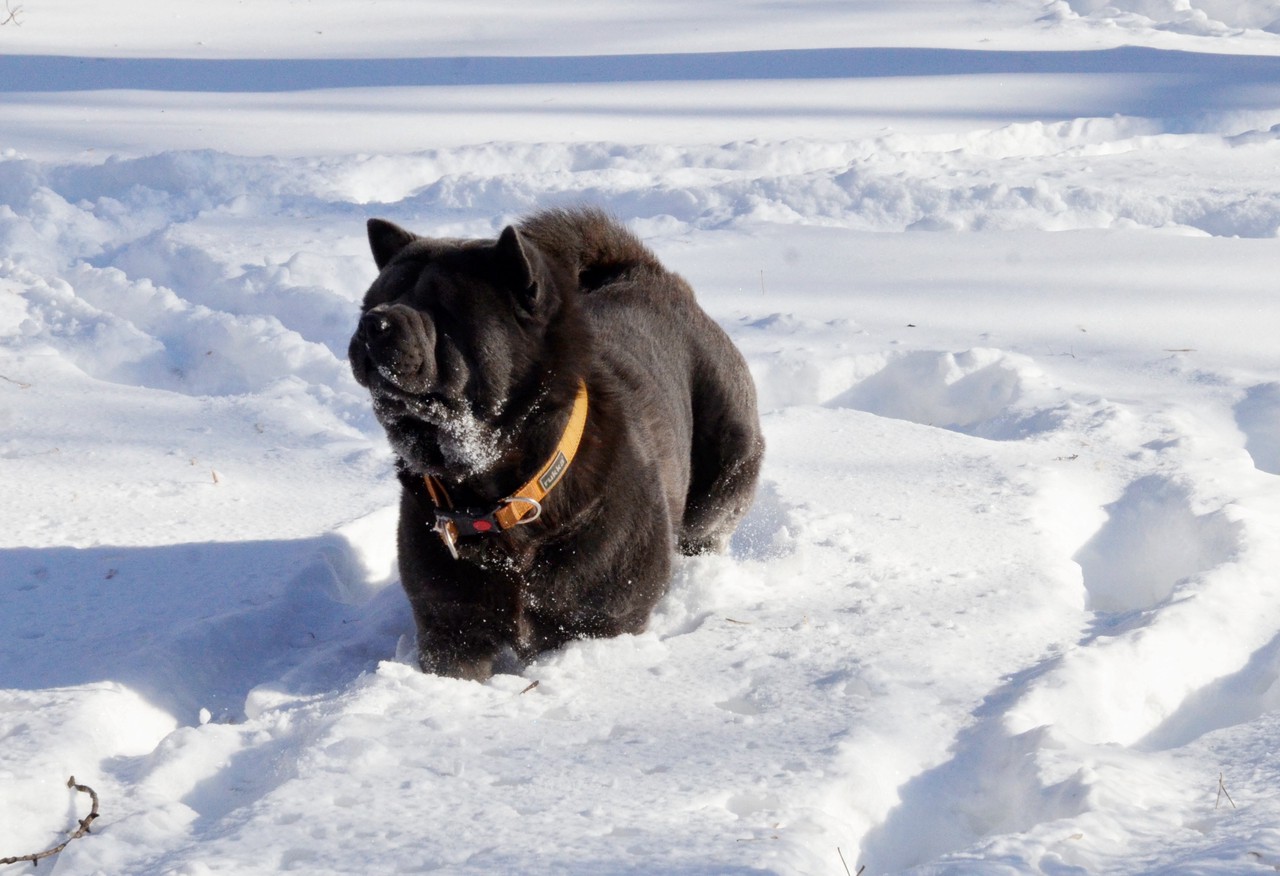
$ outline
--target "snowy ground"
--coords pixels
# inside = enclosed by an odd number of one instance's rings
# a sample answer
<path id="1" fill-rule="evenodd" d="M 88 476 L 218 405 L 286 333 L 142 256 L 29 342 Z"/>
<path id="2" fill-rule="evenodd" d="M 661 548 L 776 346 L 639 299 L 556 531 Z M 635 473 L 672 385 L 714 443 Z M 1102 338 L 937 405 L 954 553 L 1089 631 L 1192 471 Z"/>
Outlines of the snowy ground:
<path id="1" fill-rule="evenodd" d="M 0 30 L 0 821 L 0 858 L 54 846 L 88 809 L 67 775 L 97 789 L 103 817 L 46 868 L 60 874 L 445 873 L 914 874 L 1258 873 L 1280 870 L 1280 319 L 1275 290 L 1280 203 L 1280 3 L 1273 0 L 897 0 L 893 3 L 592 2 L 431 4 L 394 0 L 28 2 Z M 488 235 L 537 205 L 599 203 L 623 218 L 684 275 L 746 353 L 760 390 L 769 452 L 758 501 L 728 556 L 684 561 L 645 635 L 575 644 L 484 685 L 424 676 L 410 665 L 412 622 L 394 576 L 394 481 L 384 440 L 344 360 L 358 300 L 374 273 L 362 235 L 366 216 L 386 216 L 427 234 Z"/>

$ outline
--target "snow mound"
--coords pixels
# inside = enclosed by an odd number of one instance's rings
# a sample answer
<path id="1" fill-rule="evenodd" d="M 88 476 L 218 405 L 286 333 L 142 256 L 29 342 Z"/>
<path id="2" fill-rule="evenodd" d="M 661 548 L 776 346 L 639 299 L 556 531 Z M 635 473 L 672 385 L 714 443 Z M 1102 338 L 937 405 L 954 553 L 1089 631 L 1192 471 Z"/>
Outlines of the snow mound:
<path id="1" fill-rule="evenodd" d="M 1196 515 L 1186 488 L 1154 474 L 1130 484 L 1121 498 L 1107 507 L 1108 521 L 1074 558 L 1081 566 L 1091 609 L 1104 612 L 1133 611 L 1150 608 L 1173 595 L 1179 583 L 1229 561 L 1240 545 L 1240 527 L 1221 512 Z"/>
<path id="2" fill-rule="evenodd" d="M 1036 385 L 1042 376 L 1030 358 L 993 349 L 979 348 L 956 354 L 920 351 L 887 357 L 883 367 L 827 403 L 835 407 L 847 407 L 926 425 L 932 425 L 982 437 L 1004 439 L 1017 438 L 1052 427 L 1053 417 L 1019 410 L 1027 384 Z"/>
<path id="3" fill-rule="evenodd" d="M 4 842 L 14 848 L 36 850 L 51 847 L 66 838 L 65 829 L 87 813 L 87 804 L 65 785 L 72 774 L 79 782 L 104 791 L 104 774 L 113 760 L 147 755 L 177 727 L 174 719 L 120 683 L 100 682 L 67 689 L 47 688 L 36 691 L 6 690 L 0 700 L 0 739 L 4 740 L 5 765 L 0 770 L 5 792 L 0 798 L 0 818 L 5 823 Z M 41 723 L 49 721 L 59 728 L 53 738 L 41 732 Z M 71 820 L 67 815 L 78 808 L 80 814 Z M 32 722 L 33 714 L 39 712 L 40 722 Z"/>
<path id="4" fill-rule="evenodd" d="M 330 685 L 350 672 L 349 664 L 382 649 L 404 631 L 405 609 L 400 600 L 375 597 L 400 595 L 388 585 L 394 553 L 394 514 L 389 508 L 317 539 L 88 549 L 15 549 L 0 553 L 0 570 L 7 581 L 19 582 L 0 627 L 24 648 L 0 657 L 0 688 L 32 683 L 57 687 L 119 679 L 184 724 L 194 724 L 201 709 L 220 720 L 242 717 L 247 694 L 258 685 L 302 672 L 312 685 Z M 41 629 L 24 619 L 44 611 L 54 612 L 60 623 Z M 120 621 L 104 628 L 96 618 L 116 612 Z"/>
<path id="5" fill-rule="evenodd" d="M 1236 422 L 1246 439 L 1245 447 L 1257 468 L 1268 473 L 1280 475 L 1280 383 L 1266 383 L 1249 387 L 1244 397 L 1235 407 Z"/>

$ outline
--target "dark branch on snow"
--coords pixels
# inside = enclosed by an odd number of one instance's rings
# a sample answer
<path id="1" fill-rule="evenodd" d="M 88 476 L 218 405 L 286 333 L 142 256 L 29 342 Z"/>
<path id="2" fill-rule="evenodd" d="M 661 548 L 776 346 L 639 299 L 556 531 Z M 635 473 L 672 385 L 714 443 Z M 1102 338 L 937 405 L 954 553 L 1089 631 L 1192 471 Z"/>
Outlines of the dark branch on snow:
<path id="1" fill-rule="evenodd" d="M 62 843 L 49 849 L 36 853 L 13 857 L 0 858 L 0 866 L 23 862 L 31 862 L 37 867 L 40 860 L 58 854 L 63 850 L 74 840 L 91 833 L 91 825 L 94 820 L 99 817 L 99 799 L 97 794 L 93 789 L 86 785 L 76 783 L 74 776 L 68 778 L 67 787 L 89 795 L 91 799 L 91 811 L 86 817 L 79 821 L 77 830 L 73 833 Z"/>

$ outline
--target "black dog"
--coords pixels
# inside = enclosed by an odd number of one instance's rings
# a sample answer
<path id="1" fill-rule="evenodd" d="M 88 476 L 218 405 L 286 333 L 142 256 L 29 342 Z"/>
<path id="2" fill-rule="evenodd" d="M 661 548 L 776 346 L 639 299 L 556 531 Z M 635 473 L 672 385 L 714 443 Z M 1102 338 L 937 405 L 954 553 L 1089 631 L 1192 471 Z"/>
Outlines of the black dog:
<path id="1" fill-rule="evenodd" d="M 403 487 L 398 538 L 400 575 L 417 620 L 421 666 L 427 671 L 473 679 L 489 677 L 496 657 L 507 645 L 523 660 L 575 638 L 640 632 L 668 583 L 673 554 L 721 550 L 752 499 L 763 450 L 753 385 L 742 357 L 722 330 L 701 310 L 685 280 L 667 271 L 637 238 L 599 211 L 547 211 L 503 231 L 497 240 L 424 239 L 382 220 L 370 220 L 367 231 L 379 275 L 367 293 L 349 354 L 355 378 L 372 394 L 373 408 L 396 453 Z"/>

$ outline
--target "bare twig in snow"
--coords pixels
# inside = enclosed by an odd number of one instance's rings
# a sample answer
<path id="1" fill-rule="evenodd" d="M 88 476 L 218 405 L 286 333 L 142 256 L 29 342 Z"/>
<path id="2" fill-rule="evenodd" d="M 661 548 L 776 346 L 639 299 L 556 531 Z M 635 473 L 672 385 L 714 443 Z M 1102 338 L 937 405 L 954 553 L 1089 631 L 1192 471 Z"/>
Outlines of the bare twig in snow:
<path id="1" fill-rule="evenodd" d="M 837 851 L 846 874 L 846 876 L 862 876 L 866 868 L 865 864 L 857 870 L 856 874 L 851 874 L 848 865 L 843 856 L 842 850 L 837 846 Z"/>
<path id="2" fill-rule="evenodd" d="M 73 833 L 62 843 L 49 849 L 36 853 L 13 857 L 0 858 L 0 867 L 21 862 L 30 862 L 37 866 L 40 860 L 56 855 L 63 850 L 73 841 L 91 833 L 91 823 L 99 817 L 99 799 L 97 793 L 89 786 L 76 783 L 74 776 L 68 778 L 67 787 L 89 795 L 91 799 L 91 811 L 87 816 L 79 821 L 77 830 Z"/>
<path id="3" fill-rule="evenodd" d="M 21 22 L 18 16 L 22 11 L 23 6 L 12 7 L 8 0 L 6 0 L 5 7 L 5 11 L 8 15 L 2 20 L 0 20 L 0 27 L 12 23 L 16 26 L 21 26 Z"/>
<path id="4" fill-rule="evenodd" d="M 3 375 L 0 375 L 0 379 L 15 385 L 21 389 L 27 389 L 32 387 L 32 384 L 13 379 Z M 0 22 L 1 25 L 7 22 Z"/>
<path id="5" fill-rule="evenodd" d="M 531 691 L 538 687 L 540 682 L 536 679 L 521 691 L 520 696 Z"/>
<path id="6" fill-rule="evenodd" d="M 1220 772 L 1217 799 L 1215 803 L 1215 809 L 1217 809 L 1223 796 L 1225 796 L 1233 809 L 1237 809 L 1236 805 L 1225 787 L 1224 778 L 1222 773 Z"/>

